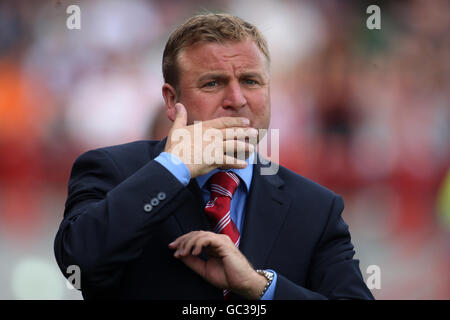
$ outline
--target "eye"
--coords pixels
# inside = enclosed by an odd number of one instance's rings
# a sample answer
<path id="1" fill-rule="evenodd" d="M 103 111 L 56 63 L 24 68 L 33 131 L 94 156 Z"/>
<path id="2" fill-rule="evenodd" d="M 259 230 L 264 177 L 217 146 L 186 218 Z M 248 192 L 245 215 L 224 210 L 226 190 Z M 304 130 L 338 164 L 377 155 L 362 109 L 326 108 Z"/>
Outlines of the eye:
<path id="1" fill-rule="evenodd" d="M 258 82 L 252 79 L 244 79 L 243 82 L 247 85 L 257 85 L 258 83 Z"/>
<path id="2" fill-rule="evenodd" d="M 214 87 L 218 85 L 218 82 L 214 80 L 215 81 L 210 81 L 204 84 L 203 87 Z"/>

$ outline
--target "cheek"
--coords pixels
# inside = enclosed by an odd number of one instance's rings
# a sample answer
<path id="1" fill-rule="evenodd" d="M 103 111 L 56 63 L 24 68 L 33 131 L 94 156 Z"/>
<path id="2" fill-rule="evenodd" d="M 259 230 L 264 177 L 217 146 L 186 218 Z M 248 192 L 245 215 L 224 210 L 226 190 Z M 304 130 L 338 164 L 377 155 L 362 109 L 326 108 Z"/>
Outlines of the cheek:
<path id="1" fill-rule="evenodd" d="M 251 101 L 250 106 L 251 109 L 254 114 L 259 116 L 260 115 L 262 116 L 269 112 L 270 114 L 270 96 L 267 91 L 266 93 L 260 94 L 262 93 L 256 93 L 250 96 Z"/>
<path id="2" fill-rule="evenodd" d="M 193 95 L 187 95 L 183 97 L 181 102 L 185 105 L 188 115 L 188 120 L 194 121 L 195 120 L 208 120 L 212 118 L 212 116 L 216 110 L 218 104 L 212 96 L 206 96 L 199 94 Z"/>
<path id="3" fill-rule="evenodd" d="M 270 121 L 270 93 L 266 92 L 262 94 L 260 93 L 254 95 L 250 104 L 250 108 L 253 118 L 254 116 L 255 121 L 254 123 L 255 127 L 268 129 Z"/>

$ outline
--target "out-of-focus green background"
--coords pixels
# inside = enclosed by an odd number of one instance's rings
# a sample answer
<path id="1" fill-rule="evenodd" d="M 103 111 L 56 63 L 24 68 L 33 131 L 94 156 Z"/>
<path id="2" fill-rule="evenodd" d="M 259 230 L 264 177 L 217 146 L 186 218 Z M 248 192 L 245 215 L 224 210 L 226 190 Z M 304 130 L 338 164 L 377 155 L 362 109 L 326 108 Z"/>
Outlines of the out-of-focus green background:
<path id="1" fill-rule="evenodd" d="M 162 79 L 161 64 L 163 48 L 170 32 L 192 14 L 210 12 L 226 12 L 237 15 L 257 25 L 267 37 L 272 57 L 272 128 L 280 130 L 280 163 L 342 195 L 346 205 L 344 216 L 350 227 L 364 279 L 368 280 L 367 266 L 378 265 L 381 272 L 381 289 L 371 289 L 377 299 L 450 299 L 450 112 L 450 42 L 448 38 L 450 2 L 445 0 L 419 1 L 280 1 L 276 0 L 150 1 L 139 0 L 121 1 L 11 1 L 0 1 L 0 299 L 82 299 L 79 291 L 68 289 L 54 259 L 53 240 L 62 217 L 71 165 L 77 156 L 88 149 L 138 140 L 164 137 L 170 123 L 165 116 L 161 93 Z M 381 30 L 368 30 L 366 7 L 375 3 L 381 8 Z M 68 5 L 77 4 L 81 10 L 81 30 L 69 30 L 66 25 Z"/>

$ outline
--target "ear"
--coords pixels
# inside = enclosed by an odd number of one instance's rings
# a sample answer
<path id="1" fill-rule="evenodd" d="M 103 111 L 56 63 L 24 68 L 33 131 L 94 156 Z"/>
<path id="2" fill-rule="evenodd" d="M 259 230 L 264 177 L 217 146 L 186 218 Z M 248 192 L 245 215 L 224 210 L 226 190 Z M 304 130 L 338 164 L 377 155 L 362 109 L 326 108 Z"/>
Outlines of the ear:
<path id="1" fill-rule="evenodd" d="M 168 118 L 172 121 L 174 121 L 176 113 L 175 105 L 177 101 L 176 91 L 170 84 L 166 83 L 165 83 L 162 88 L 162 93 L 166 106 L 167 110 L 166 110 Z"/>

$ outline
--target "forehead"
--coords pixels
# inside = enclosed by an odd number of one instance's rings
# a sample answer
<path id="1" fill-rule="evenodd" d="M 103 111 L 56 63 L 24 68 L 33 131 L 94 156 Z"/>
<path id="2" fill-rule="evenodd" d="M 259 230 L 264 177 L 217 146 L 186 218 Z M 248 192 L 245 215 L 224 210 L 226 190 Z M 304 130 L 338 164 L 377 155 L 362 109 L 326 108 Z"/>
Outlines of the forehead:
<path id="1" fill-rule="evenodd" d="M 268 68 L 268 62 L 266 57 L 252 40 L 246 40 L 238 42 L 212 43 L 199 43 L 185 48 L 180 54 L 178 60 L 181 72 L 185 74 L 193 74 L 197 75 L 209 71 L 241 71 L 245 70 L 264 71 Z"/>

